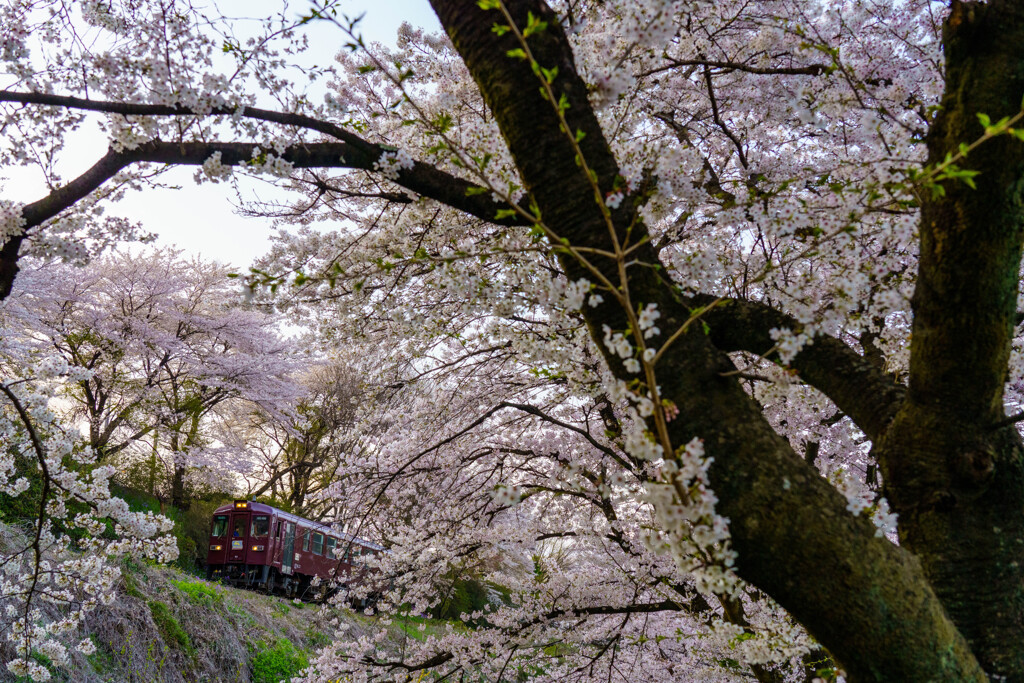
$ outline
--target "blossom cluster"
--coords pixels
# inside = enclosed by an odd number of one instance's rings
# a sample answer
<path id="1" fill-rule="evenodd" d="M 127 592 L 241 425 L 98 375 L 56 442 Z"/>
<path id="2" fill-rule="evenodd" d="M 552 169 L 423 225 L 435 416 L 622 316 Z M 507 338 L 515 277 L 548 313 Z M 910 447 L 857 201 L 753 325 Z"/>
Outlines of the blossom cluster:
<path id="1" fill-rule="evenodd" d="M 734 570 L 736 553 L 731 549 L 727 518 L 722 517 L 715 512 L 716 497 L 710 489 L 707 471 L 713 459 L 705 457 L 702 440 L 695 438 L 677 450 L 674 458 L 667 459 L 660 464 L 661 480 L 646 484 L 646 494 L 654 509 L 659 531 L 650 536 L 648 541 L 654 549 L 670 553 L 677 565 L 693 575 L 699 591 L 733 596 L 742 586 Z"/>
<path id="2" fill-rule="evenodd" d="M 407 150 L 401 149 L 394 151 L 386 151 L 382 153 L 380 157 L 374 164 L 373 168 L 386 178 L 393 181 L 397 181 L 402 170 L 411 170 L 414 164 L 414 160 Z"/>
<path id="3" fill-rule="evenodd" d="M 201 166 L 201 173 L 196 173 L 196 181 L 201 182 L 204 177 L 214 183 L 218 183 L 231 177 L 233 173 L 233 168 L 229 165 L 222 164 L 222 154 L 218 151 L 211 155 Z"/>
<path id="4" fill-rule="evenodd" d="M 23 230 L 25 222 L 21 206 L 6 200 L 0 201 L 0 245 L 5 244 L 10 238 L 20 234 Z"/>

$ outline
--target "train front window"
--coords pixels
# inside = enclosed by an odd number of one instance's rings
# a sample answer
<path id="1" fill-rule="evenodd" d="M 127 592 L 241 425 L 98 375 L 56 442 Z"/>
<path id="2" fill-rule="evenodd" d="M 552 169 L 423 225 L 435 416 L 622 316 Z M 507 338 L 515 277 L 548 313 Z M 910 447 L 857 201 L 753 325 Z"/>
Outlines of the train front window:
<path id="1" fill-rule="evenodd" d="M 232 538 L 244 538 L 245 536 L 247 518 L 244 516 L 238 516 L 233 518 L 232 529 Z"/>
<path id="2" fill-rule="evenodd" d="M 269 534 L 270 524 L 269 517 L 265 515 L 260 515 L 252 517 L 251 536 L 256 537 L 264 537 Z"/>
<path id="3" fill-rule="evenodd" d="M 212 537 L 220 538 L 225 536 L 228 525 L 228 515 L 216 515 L 214 518 L 211 533 Z"/>

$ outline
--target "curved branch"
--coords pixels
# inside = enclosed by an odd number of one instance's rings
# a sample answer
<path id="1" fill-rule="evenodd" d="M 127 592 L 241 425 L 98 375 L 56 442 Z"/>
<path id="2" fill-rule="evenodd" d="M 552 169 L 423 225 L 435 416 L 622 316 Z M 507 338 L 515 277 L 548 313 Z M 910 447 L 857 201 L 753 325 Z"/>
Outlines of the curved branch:
<path id="1" fill-rule="evenodd" d="M 176 105 L 163 105 L 102 101 L 43 93 L 25 93 L 0 91 L 0 102 L 61 107 L 78 110 L 121 115 L 146 117 L 155 116 L 228 116 L 245 118 L 313 130 L 361 148 L 371 154 L 377 146 L 335 124 L 302 114 L 269 110 L 251 107 L 216 107 L 204 112 Z"/>
<path id="2" fill-rule="evenodd" d="M 635 466 L 625 460 L 611 448 L 599 442 L 586 430 L 564 422 L 545 413 L 533 405 L 507 402 L 502 401 L 498 406 L 516 409 L 522 412 L 532 415 L 557 426 L 578 433 L 596 449 L 612 458 L 630 472 L 635 471 Z"/>
<path id="3" fill-rule="evenodd" d="M 21 245 L 29 231 L 71 207 L 131 164 L 145 162 L 173 165 L 201 165 L 213 155 L 220 152 L 223 165 L 240 166 L 250 164 L 256 156 L 267 151 L 255 143 L 241 142 L 191 142 L 181 143 L 153 140 L 130 150 L 117 151 L 112 149 L 83 174 L 39 200 L 23 207 L 22 212 L 25 223 L 21 233 L 11 237 L 0 250 L 0 301 L 9 295 L 18 271 L 17 262 Z M 525 221 L 514 213 L 497 220 L 496 213 L 507 206 L 495 203 L 486 188 L 420 162 L 414 162 L 413 167 L 399 170 L 396 183 L 417 194 L 442 203 L 477 218 L 500 225 L 525 225 Z M 356 169 L 372 172 L 383 154 L 391 150 L 368 142 L 339 129 L 347 141 L 299 144 L 286 148 L 280 158 L 298 168 L 323 168 Z"/>
<path id="4" fill-rule="evenodd" d="M 869 360 L 836 338 L 820 333 L 789 363 L 806 382 L 823 393 L 871 439 L 876 442 L 891 422 L 903 401 L 907 390 Z M 775 354 L 769 353 L 775 344 L 769 335 L 772 328 L 788 328 L 798 332 L 802 326 L 795 319 L 765 304 L 736 299 L 722 301 L 701 316 L 709 326 L 711 339 L 717 348 L 727 352 L 744 351 L 773 358 Z M 709 305 L 715 298 L 699 294 L 691 300 L 695 306 Z"/>
<path id="5" fill-rule="evenodd" d="M 756 67 L 740 62 L 700 59 L 694 60 L 682 60 L 667 58 L 670 66 L 665 69 L 692 66 L 719 68 L 731 71 L 740 71 L 760 75 L 804 75 L 817 76 L 829 71 L 831 67 L 824 64 L 812 64 L 800 67 Z"/>

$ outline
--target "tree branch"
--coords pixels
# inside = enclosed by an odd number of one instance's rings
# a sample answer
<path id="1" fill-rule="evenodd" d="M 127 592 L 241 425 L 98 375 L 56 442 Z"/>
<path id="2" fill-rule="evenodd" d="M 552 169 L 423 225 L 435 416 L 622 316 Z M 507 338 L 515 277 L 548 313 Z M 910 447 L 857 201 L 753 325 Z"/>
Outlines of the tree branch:
<path id="1" fill-rule="evenodd" d="M 694 66 L 718 68 L 733 71 L 740 71 L 760 75 L 804 75 L 817 76 L 827 72 L 830 67 L 824 64 L 813 64 L 801 67 L 756 67 L 740 62 L 703 59 L 691 60 L 682 60 L 667 58 L 670 67 L 663 67 L 658 71 L 663 71 L 672 68 Z"/>
<path id="2" fill-rule="evenodd" d="M 221 163 L 230 166 L 244 166 L 253 161 L 254 155 L 267 152 L 255 143 L 233 142 L 194 142 L 178 143 L 153 140 L 130 150 L 116 151 L 111 149 L 95 164 L 83 174 L 39 200 L 23 207 L 22 211 L 25 222 L 22 232 L 10 238 L 0 250 L 0 300 L 9 295 L 18 270 L 17 261 L 21 245 L 28 232 L 72 206 L 129 165 L 142 162 L 159 163 L 171 165 L 200 165 L 217 153 L 221 153 Z M 423 163 L 415 162 L 412 169 L 400 169 L 396 183 L 422 196 L 435 200 L 480 219 L 500 225 L 526 225 L 525 221 L 516 214 L 496 220 L 496 212 L 508 206 L 493 201 L 487 189 Z M 299 144 L 286 148 L 280 157 L 297 168 L 325 168 L 356 169 L 374 172 L 376 164 L 387 149 L 367 142 L 338 128 L 339 134 L 344 134 L 346 141 Z"/>
<path id="3" fill-rule="evenodd" d="M 873 441 L 882 435 L 901 405 L 906 393 L 905 388 L 866 358 L 830 335 L 818 334 L 790 363 L 803 380 L 830 398 Z M 710 308 L 702 316 L 709 327 L 711 339 L 715 346 L 726 352 L 745 351 L 773 359 L 778 354 L 770 351 L 776 344 L 770 337 L 770 329 L 788 328 L 798 333 L 802 326 L 795 319 L 764 304 L 736 299 L 730 299 Z M 695 306 L 708 306 L 715 298 L 707 295 L 698 295 L 689 300 Z"/>

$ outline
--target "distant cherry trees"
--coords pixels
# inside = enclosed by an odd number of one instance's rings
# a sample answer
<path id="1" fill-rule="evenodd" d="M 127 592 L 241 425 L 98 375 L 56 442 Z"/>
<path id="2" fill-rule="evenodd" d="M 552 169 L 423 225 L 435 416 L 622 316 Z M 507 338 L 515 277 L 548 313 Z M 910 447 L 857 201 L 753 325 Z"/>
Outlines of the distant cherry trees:
<path id="1" fill-rule="evenodd" d="M 89 373 L 60 392 L 69 403 L 62 417 L 69 423 L 87 424 L 87 442 L 102 463 L 117 462 L 123 467 L 134 460 L 159 453 L 160 463 L 152 462 L 152 473 L 170 502 L 185 507 L 184 486 L 188 468 L 212 464 L 202 455 L 214 440 L 210 413 L 226 402 L 239 401 L 279 416 L 287 413 L 303 391 L 288 378 L 301 365 L 295 349 L 279 337 L 276 318 L 242 307 L 241 297 L 222 266 L 197 260 L 186 261 L 176 252 L 159 251 L 136 256 L 120 254 L 100 259 L 85 267 L 40 265 L 26 274 L 9 308 L 20 318 L 22 343 L 37 354 L 55 354 L 69 365 Z"/>
<path id="2" fill-rule="evenodd" d="M 214 434 L 226 447 L 244 455 L 247 465 L 243 469 L 247 486 L 241 489 L 247 498 L 260 498 L 292 512 L 313 519 L 334 519 L 347 502 L 344 497 L 324 496 L 324 492 L 336 483 L 339 469 L 349 456 L 354 445 L 353 428 L 358 407 L 366 398 L 362 393 L 362 380 L 352 369 L 335 362 L 323 360 L 294 372 L 291 377 L 301 388 L 301 393 L 288 403 L 288 410 L 282 410 L 273 404 L 262 408 L 261 401 L 237 402 L 223 414 Z"/>

